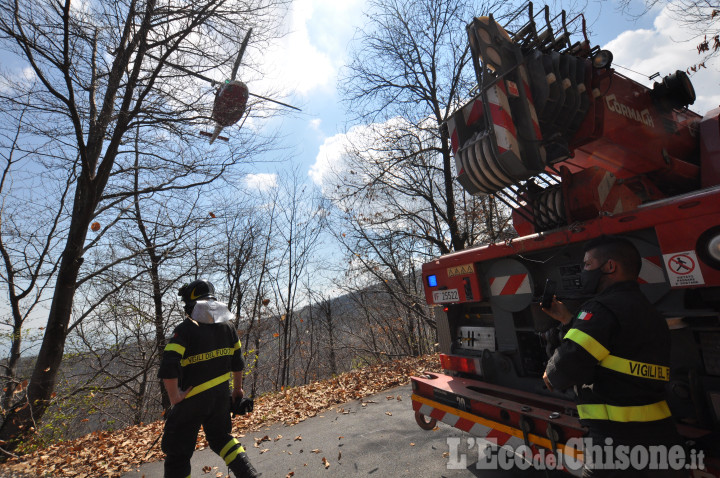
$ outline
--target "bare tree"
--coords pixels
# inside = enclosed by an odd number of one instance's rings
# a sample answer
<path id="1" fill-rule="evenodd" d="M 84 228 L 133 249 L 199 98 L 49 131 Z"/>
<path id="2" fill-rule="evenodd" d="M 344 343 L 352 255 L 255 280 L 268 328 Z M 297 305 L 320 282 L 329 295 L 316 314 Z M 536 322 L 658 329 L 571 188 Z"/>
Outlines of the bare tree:
<path id="1" fill-rule="evenodd" d="M 359 281 L 357 276 L 345 282 L 342 286 L 347 292 L 342 301 L 347 301 L 341 322 L 337 324 L 342 330 L 339 349 L 351 357 L 353 364 L 370 364 L 392 358 L 430 353 L 434 350 L 434 324 L 429 324 L 418 315 L 413 313 L 387 293 L 385 287 L 375 284 L 370 286 L 364 281 Z"/>
<path id="2" fill-rule="evenodd" d="M 154 305 L 145 286 L 149 281 L 134 281 L 117 292 L 109 280 L 94 281 L 92 295 L 106 296 L 107 290 L 111 292 L 85 321 L 79 324 L 69 339 L 68 352 L 77 358 L 64 365 L 66 385 L 58 390 L 56 400 L 66 406 L 76 403 L 78 417 L 74 417 L 73 433 L 95 431 L 88 426 L 81 426 L 90 420 L 95 429 L 100 428 L 102 420 L 114 420 L 119 426 L 136 425 L 155 417 L 161 407 L 160 385 L 156 377 L 160 351 L 156 348 Z M 81 399 L 89 395 L 94 400 L 88 405 Z M 118 272 L 117 280 L 123 281 L 125 272 Z M 108 274 L 103 279 L 110 279 L 113 274 Z"/>
<path id="3" fill-rule="evenodd" d="M 246 344 L 252 343 L 251 349 L 246 346 L 245 353 L 246 363 L 252 367 L 251 371 L 253 376 L 250 390 L 251 396 L 256 396 L 258 391 L 261 338 L 265 324 L 260 323 L 263 316 L 268 310 L 271 300 L 265 294 L 270 288 L 271 280 L 268 276 L 270 266 L 271 242 L 274 231 L 275 212 L 277 205 L 274 201 L 269 214 L 270 221 L 263 237 L 264 244 L 258 254 L 258 259 L 256 263 L 258 273 L 254 274 L 252 277 L 255 288 L 254 297 L 247 311 L 247 324 L 243 334 Z M 256 327 L 259 323 L 260 327 Z"/>
<path id="4" fill-rule="evenodd" d="M 2 270 L 0 280 L 7 290 L 8 301 L 10 308 L 10 321 L 1 325 L 8 325 L 10 340 L 9 355 L 4 367 L 3 380 L 2 409 L 7 410 L 23 377 L 17 376 L 17 367 L 22 355 L 24 328 L 27 319 L 40 305 L 57 269 L 57 264 L 54 259 L 65 216 L 65 202 L 76 172 L 67 170 L 64 181 L 59 182 L 57 191 L 46 191 L 46 195 L 54 200 L 48 203 L 38 202 L 33 196 L 32 163 L 49 154 L 41 144 L 29 150 L 22 150 L 18 143 L 22 131 L 21 124 L 28 107 L 24 107 L 14 123 L 3 125 L 0 137 L 0 158 L 4 162 L 0 179 L 0 254 L 2 258 Z"/>
<path id="5" fill-rule="evenodd" d="M 338 368 L 336 354 L 336 334 L 337 322 L 333 314 L 332 300 L 327 295 L 320 291 L 317 307 L 324 329 L 324 334 L 327 338 L 328 361 L 330 369 L 330 373 L 335 376 L 338 372 Z"/>
<path id="6" fill-rule="evenodd" d="M 345 172 L 342 183 L 348 185 L 342 196 L 374 200 L 391 200 L 387 213 L 398 215 L 407 222 L 408 230 L 416 229 L 415 235 L 434 242 L 441 252 L 464 249 L 473 240 L 468 230 L 462 230 L 457 214 L 458 196 L 453 179 L 450 138 L 442 126 L 465 98 L 474 82 L 471 69 L 465 68 L 470 58 L 464 26 L 471 18 L 497 8 L 490 3 L 472 4 L 463 0 L 374 0 L 369 2 L 366 26 L 360 31 L 350 65 L 342 82 L 345 100 L 357 119 L 374 123 L 364 133 L 366 140 L 352 145 L 348 150 L 349 171 Z M 354 169 L 367 161 L 371 163 L 360 171 Z M 428 212 L 424 217 L 417 214 L 418 207 Z"/>
<path id="7" fill-rule="evenodd" d="M 427 330 L 434 329 L 434 318 L 427 308 L 418 272 L 420 265 L 431 257 L 463 249 L 479 242 L 500 239 L 507 231 L 509 211 L 497 207 L 492 199 L 469 196 L 455 184 L 451 146 L 445 122 L 469 97 L 474 81 L 465 26 L 474 17 L 498 12 L 501 2 L 476 3 L 460 0 L 373 0 L 369 4 L 365 25 L 359 32 L 352 60 L 342 84 L 345 100 L 356 119 L 370 124 L 355 127 L 347 133 L 348 143 L 341 163 L 334 171 L 327 193 L 341 210 L 336 236 L 347 252 L 351 274 L 364 278 L 361 286 L 352 287 L 356 294 L 375 283 L 373 294 L 384 299 L 384 314 L 367 316 L 373 324 L 369 347 L 384 354 L 417 354 L 428 350 Z M 362 299 L 359 308 L 373 305 Z"/>
<path id="8" fill-rule="evenodd" d="M 238 332 L 243 345 L 243 351 L 246 361 L 245 374 L 254 376 L 246 389 L 252 397 L 256 395 L 258 383 L 258 367 L 261 345 L 261 333 L 258 328 L 262 313 L 269 304 L 270 300 L 265 298 L 264 292 L 267 288 L 272 239 L 274 229 L 277 203 L 271 199 L 269 211 L 264 208 L 264 199 L 260 199 L 258 205 L 249 199 L 234 199 L 223 203 L 217 217 L 220 222 L 216 228 L 219 240 L 218 247 L 218 266 L 227 287 L 228 307 L 235 313 Z"/>
<path id="9" fill-rule="evenodd" d="M 276 230 L 276 259 L 277 269 L 274 275 L 274 289 L 280 306 L 279 329 L 279 362 L 276 386 L 281 387 L 290 384 L 291 359 L 296 342 L 293 336 L 296 307 L 301 299 L 299 292 L 302 279 L 312 264 L 314 253 L 319 247 L 318 239 L 325 223 L 325 209 L 322 199 L 318 193 L 300 181 L 298 170 L 294 170 L 287 178 L 283 178 L 280 185 L 281 190 L 278 222 Z"/>
<path id="10" fill-rule="evenodd" d="M 222 270 L 229 288 L 228 293 L 228 308 L 236 314 L 236 326 L 238 328 L 253 291 L 253 282 L 249 276 L 257 259 L 258 247 L 261 243 L 263 224 L 259 214 L 248 206 L 240 204 L 229 204 L 225 207 L 221 218 L 223 259 Z M 256 293 L 255 300 L 259 300 Z"/>
<path id="11" fill-rule="evenodd" d="M 155 134 L 144 136 L 147 144 L 173 153 L 177 166 L 193 173 L 212 167 L 214 174 L 245 159 L 241 154 L 218 148 L 203 156 L 205 164 L 184 163 L 183 158 L 198 159 L 201 155 L 187 155 L 196 135 L 193 125 L 206 123 L 208 115 L 203 102 L 207 88 L 184 72 L 230 71 L 237 45 L 226 39 L 239 38 L 251 26 L 263 32 L 262 24 L 273 20 L 274 8 L 280 3 L 272 0 L 209 0 L 179 5 L 151 0 L 140 2 L 135 0 L 92 2 L 77 6 L 69 0 L 59 3 L 14 0 L 0 5 L 0 38 L 4 47 L 29 64 L 39 87 L 20 81 L 10 81 L 11 91 L 3 95 L 10 101 L 25 96 L 33 120 L 22 123 L 28 133 L 55 142 L 56 148 L 72 151 L 57 163 L 68 171 L 76 171 L 70 218 L 64 238 L 45 334 L 31 378 L 25 404 L 14 408 L 0 427 L 0 439 L 8 441 L 18 437 L 43 415 L 53 391 L 62 358 L 90 224 L 98 213 L 98 206 L 108 192 L 123 191 L 132 196 L 133 185 L 120 183 L 129 169 L 119 161 L 128 132 L 139 126 L 152 125 Z M 155 183 L 164 184 L 162 172 L 156 172 Z"/>
<path id="12" fill-rule="evenodd" d="M 342 164 L 335 172 L 328 194 L 344 212 L 343 220 L 351 236 L 340 238 L 351 253 L 365 252 L 363 259 L 371 272 L 383 281 L 393 279 L 397 285 L 403 282 L 400 278 L 429 257 L 458 250 L 487 238 L 487 227 L 494 212 L 491 200 L 471 197 L 455 186 L 450 143 L 444 123 L 465 99 L 474 81 L 471 69 L 466 67 L 469 59 L 465 26 L 470 18 L 498 8 L 491 4 L 474 5 L 459 0 L 427 1 L 377 0 L 371 2 L 366 27 L 361 31 L 353 60 L 346 79 L 345 96 L 359 120 L 383 121 L 357 128 L 348 134 L 349 142 Z M 396 267 L 404 261 L 411 263 L 411 269 Z M 412 254 L 404 258 L 396 257 L 399 250 Z M 417 302 L 414 297 L 408 304 Z"/>

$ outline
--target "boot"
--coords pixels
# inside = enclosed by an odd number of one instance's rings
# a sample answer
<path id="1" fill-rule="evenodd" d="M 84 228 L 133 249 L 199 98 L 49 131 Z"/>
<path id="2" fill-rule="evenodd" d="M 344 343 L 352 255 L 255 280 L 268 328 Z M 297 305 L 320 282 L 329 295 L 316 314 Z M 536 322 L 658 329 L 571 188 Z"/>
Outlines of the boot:
<path id="1" fill-rule="evenodd" d="M 232 471 L 236 478 L 258 478 L 261 474 L 257 472 L 250 462 L 245 452 L 243 452 L 238 454 L 234 460 L 230 463 L 229 467 L 231 471 Z"/>

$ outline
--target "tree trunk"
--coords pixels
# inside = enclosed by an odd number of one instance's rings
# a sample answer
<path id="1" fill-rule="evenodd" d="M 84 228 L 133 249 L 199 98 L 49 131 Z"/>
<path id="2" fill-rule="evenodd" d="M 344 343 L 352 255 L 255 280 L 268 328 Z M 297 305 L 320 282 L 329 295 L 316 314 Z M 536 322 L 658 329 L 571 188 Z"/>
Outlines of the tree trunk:
<path id="1" fill-rule="evenodd" d="M 160 288 L 159 269 L 158 259 L 151 249 L 149 252 L 151 259 L 151 267 L 150 272 L 153 284 L 154 318 L 156 347 L 160 361 L 166 345 L 166 340 L 163 316 L 162 299 L 162 293 Z M 161 389 L 161 401 L 163 410 L 169 410 L 171 403 L 167 392 L 161 382 L 160 391 Z"/>
<path id="2" fill-rule="evenodd" d="M 135 407 L 136 407 L 134 415 L 134 425 L 140 425 L 143 420 L 145 397 L 146 392 L 147 388 L 148 378 L 147 367 L 143 371 L 142 377 L 139 390 L 136 396 Z"/>
<path id="3" fill-rule="evenodd" d="M 329 351 L 330 371 L 333 376 L 337 375 L 337 369 L 335 348 L 334 335 L 334 325 L 332 315 L 332 309 L 331 305 L 327 299 L 325 306 L 326 320 L 328 332 L 329 346 Z"/>
<path id="4" fill-rule="evenodd" d="M 456 209 L 456 204 L 454 194 L 454 180 L 452 176 L 451 162 L 452 162 L 450 147 L 447 128 L 441 126 L 441 148 L 443 160 L 443 171 L 446 201 L 446 211 L 451 241 L 454 251 L 462 251 L 465 247 L 465 239 L 461 233 L 458 224 Z"/>
<path id="5" fill-rule="evenodd" d="M 2 403 L 3 410 L 7 410 L 10 406 L 11 400 L 18 385 L 15 379 L 16 375 L 17 364 L 21 356 L 22 332 L 22 325 L 23 321 L 21 315 L 17 298 L 12 291 L 14 287 L 14 281 L 8 281 L 8 287 L 10 288 L 11 300 L 11 307 L 14 321 L 10 352 L 6 369 L 7 376 L 6 381 L 6 386 L 3 394 Z"/>

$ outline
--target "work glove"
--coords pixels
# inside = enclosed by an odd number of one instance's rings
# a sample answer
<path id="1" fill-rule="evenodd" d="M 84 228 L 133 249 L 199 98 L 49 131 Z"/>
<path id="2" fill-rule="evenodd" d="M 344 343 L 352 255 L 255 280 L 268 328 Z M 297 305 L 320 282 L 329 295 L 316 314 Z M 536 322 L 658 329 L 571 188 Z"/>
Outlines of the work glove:
<path id="1" fill-rule="evenodd" d="M 239 398 L 237 399 L 232 399 L 231 408 L 231 412 L 233 417 L 237 416 L 241 416 L 247 413 L 252 413 L 254 407 L 254 403 L 253 399 L 247 398 Z"/>

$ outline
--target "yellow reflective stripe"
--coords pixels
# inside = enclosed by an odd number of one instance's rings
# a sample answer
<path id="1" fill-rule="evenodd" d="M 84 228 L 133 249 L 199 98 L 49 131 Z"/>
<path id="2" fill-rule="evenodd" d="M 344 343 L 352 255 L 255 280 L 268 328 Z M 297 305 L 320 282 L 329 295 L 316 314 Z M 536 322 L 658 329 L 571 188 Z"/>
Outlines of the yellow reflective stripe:
<path id="1" fill-rule="evenodd" d="M 185 347 L 175 343 L 170 343 L 168 344 L 167 344 L 164 350 L 167 351 L 177 352 L 178 353 L 182 356 L 184 355 L 185 351 Z"/>
<path id="2" fill-rule="evenodd" d="M 580 419 L 606 420 L 618 422 L 647 422 L 660 420 L 671 416 L 670 409 L 665 401 L 661 401 L 653 404 L 637 406 L 615 406 L 604 404 L 578 404 L 577 408 Z"/>
<path id="3" fill-rule="evenodd" d="M 234 350 L 237 350 L 241 348 L 241 343 L 239 339 L 235 345 L 234 343 Z"/>
<path id="4" fill-rule="evenodd" d="M 621 373 L 639 377 L 664 381 L 669 381 L 669 375 L 670 371 L 669 367 L 634 361 L 617 357 L 612 355 L 608 355 L 598 365 Z"/>
<path id="5" fill-rule="evenodd" d="M 232 373 L 228 372 L 228 373 L 222 375 L 192 388 L 192 390 L 187 394 L 185 398 L 188 398 L 209 389 L 229 380 Z"/>
<path id="6" fill-rule="evenodd" d="M 219 454 L 221 458 L 225 458 L 225 456 L 228 452 L 234 445 L 239 444 L 238 440 L 236 438 L 232 438 L 223 448 L 220 452 L 220 454 Z"/>
<path id="7" fill-rule="evenodd" d="M 199 354 L 197 354 L 181 360 L 181 366 L 185 366 L 196 363 L 213 359 L 219 357 L 233 355 L 235 349 L 231 348 L 222 348 Z"/>
<path id="8" fill-rule="evenodd" d="M 599 361 L 600 361 L 609 355 L 609 351 L 593 337 L 578 329 L 573 328 L 568 331 L 564 338 L 574 341 Z"/>
<path id="9" fill-rule="evenodd" d="M 225 462 L 228 467 L 230 463 L 236 458 L 239 453 L 241 453 L 245 452 L 244 448 L 242 446 L 238 446 L 236 449 L 225 458 Z"/>

